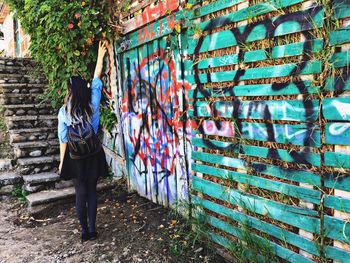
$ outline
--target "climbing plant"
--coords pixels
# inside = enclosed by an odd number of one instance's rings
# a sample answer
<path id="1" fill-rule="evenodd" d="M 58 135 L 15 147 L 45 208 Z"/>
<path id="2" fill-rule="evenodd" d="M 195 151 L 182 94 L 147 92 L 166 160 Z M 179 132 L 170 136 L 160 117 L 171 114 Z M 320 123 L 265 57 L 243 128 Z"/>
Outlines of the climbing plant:
<path id="1" fill-rule="evenodd" d="M 111 131 L 115 126 L 118 122 L 117 116 L 114 114 L 113 109 L 112 111 L 110 107 L 101 107 L 101 115 L 100 122 L 103 127 L 108 131 Z"/>
<path id="2" fill-rule="evenodd" d="M 97 56 L 96 47 L 98 40 L 106 38 L 113 39 L 114 37 L 111 27 L 108 26 L 110 18 L 110 10 L 108 1 L 83 1 L 79 0 L 71 1 L 43 0 L 6 0 L 14 14 L 18 17 L 24 29 L 31 37 L 30 53 L 33 58 L 41 67 L 49 83 L 49 87 L 44 97 L 52 102 L 52 106 L 56 107 L 61 104 L 67 89 L 67 81 L 70 76 L 74 74 L 78 74 L 87 79 L 91 79 Z"/>

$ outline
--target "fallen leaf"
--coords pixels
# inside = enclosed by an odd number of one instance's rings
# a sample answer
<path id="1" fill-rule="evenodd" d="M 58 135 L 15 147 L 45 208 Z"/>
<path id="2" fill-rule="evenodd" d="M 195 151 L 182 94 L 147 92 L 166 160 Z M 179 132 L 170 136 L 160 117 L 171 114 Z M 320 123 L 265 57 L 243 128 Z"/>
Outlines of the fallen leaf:
<path id="1" fill-rule="evenodd" d="M 198 253 L 202 251 L 204 249 L 201 247 L 197 249 L 193 252 L 195 253 Z"/>

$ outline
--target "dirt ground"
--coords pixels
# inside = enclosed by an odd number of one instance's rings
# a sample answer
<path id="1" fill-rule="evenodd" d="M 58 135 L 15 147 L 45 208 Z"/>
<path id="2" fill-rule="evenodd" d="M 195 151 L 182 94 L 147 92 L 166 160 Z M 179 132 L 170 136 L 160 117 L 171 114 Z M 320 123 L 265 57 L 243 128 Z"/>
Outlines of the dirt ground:
<path id="1" fill-rule="evenodd" d="M 225 261 L 202 244 L 195 242 L 188 228 L 183 225 L 177 216 L 170 214 L 168 210 L 154 204 L 147 200 L 136 195 L 127 193 L 124 186 L 120 185 L 110 193 L 100 194 L 97 221 L 98 239 L 81 244 L 80 239 L 79 225 L 77 221 L 73 204 L 58 205 L 42 214 L 31 217 L 27 216 L 25 206 L 16 199 L 12 198 L 0 202 L 0 263 L 23 262 L 47 263 L 52 262 L 160 262 L 212 262 L 219 263 Z"/>

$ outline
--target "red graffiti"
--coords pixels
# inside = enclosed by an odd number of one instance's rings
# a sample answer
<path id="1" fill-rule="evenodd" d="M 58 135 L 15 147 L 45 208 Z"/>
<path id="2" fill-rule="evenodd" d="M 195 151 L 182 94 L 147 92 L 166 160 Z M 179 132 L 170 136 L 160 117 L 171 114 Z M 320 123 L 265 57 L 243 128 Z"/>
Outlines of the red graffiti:
<path id="1" fill-rule="evenodd" d="M 166 23 L 164 23 L 164 25 L 162 20 L 159 21 L 159 26 L 155 28 L 156 24 L 154 23 L 150 24 L 142 28 L 137 31 L 138 41 L 138 43 L 143 43 L 151 40 L 163 35 L 163 34 L 168 32 L 169 30 L 173 30 L 178 23 L 177 24 L 176 18 L 174 14 L 170 14 L 166 19 Z"/>
<path id="2" fill-rule="evenodd" d="M 167 0 L 165 1 L 161 1 L 157 3 L 159 4 L 154 5 L 154 4 L 147 6 L 142 12 L 142 13 L 127 21 L 124 25 L 124 31 L 123 33 L 125 34 L 129 32 L 154 21 L 165 15 L 170 12 L 173 11 L 177 10 L 179 6 L 179 1 L 177 0 Z"/>

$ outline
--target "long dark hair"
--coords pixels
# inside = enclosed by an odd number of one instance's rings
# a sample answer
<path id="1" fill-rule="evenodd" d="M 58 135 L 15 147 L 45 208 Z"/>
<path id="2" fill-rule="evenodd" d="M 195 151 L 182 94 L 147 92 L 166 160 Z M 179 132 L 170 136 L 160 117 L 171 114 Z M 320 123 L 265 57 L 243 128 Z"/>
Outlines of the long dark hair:
<path id="1" fill-rule="evenodd" d="M 90 122 L 92 117 L 91 96 L 91 90 L 89 87 L 89 83 L 80 76 L 71 76 L 68 81 L 68 92 L 65 101 L 66 112 L 70 115 L 73 124 L 76 123 L 82 122 L 82 120 L 86 120 Z"/>

